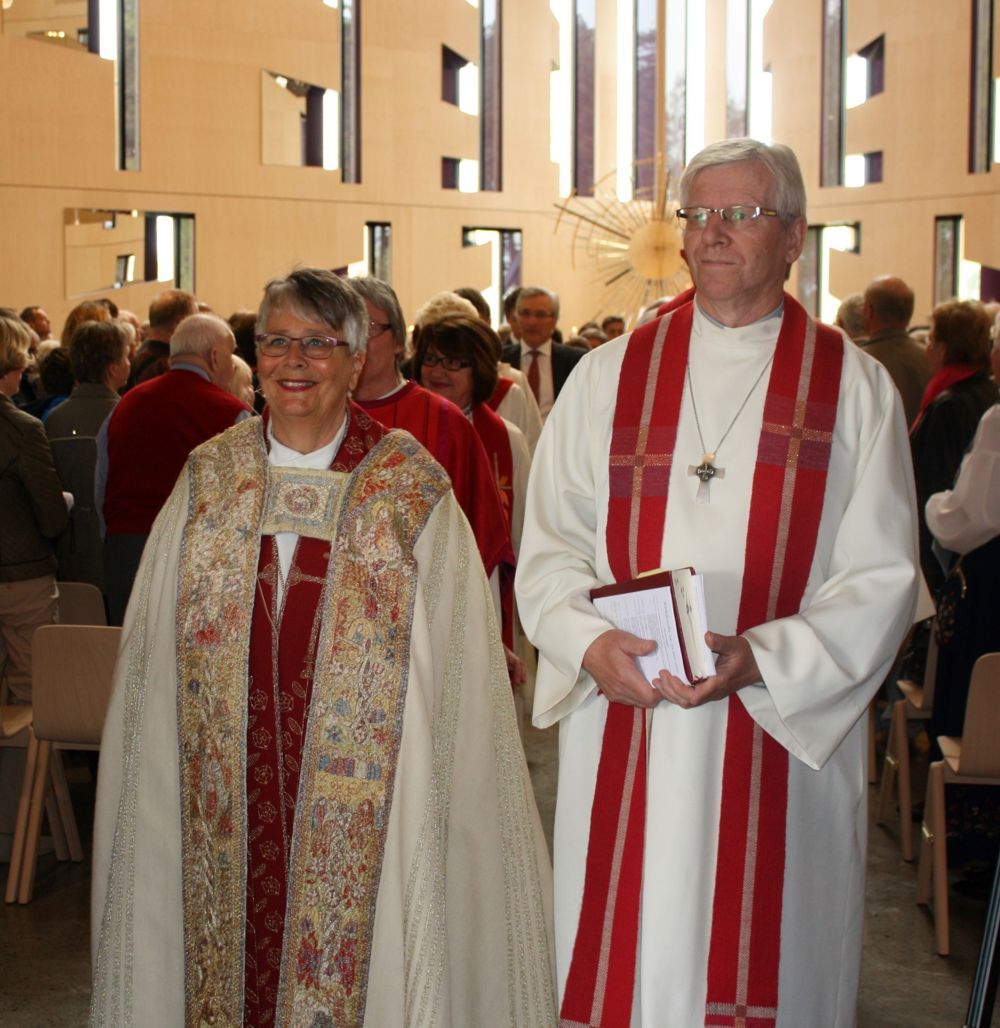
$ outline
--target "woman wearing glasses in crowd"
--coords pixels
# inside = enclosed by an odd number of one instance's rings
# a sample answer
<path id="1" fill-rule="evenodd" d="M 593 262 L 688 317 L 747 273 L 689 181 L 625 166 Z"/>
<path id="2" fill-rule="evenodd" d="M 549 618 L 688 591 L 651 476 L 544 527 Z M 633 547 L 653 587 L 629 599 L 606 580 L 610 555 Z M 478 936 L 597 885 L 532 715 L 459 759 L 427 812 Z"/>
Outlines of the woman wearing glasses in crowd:
<path id="1" fill-rule="evenodd" d="M 442 469 L 408 434 L 381 426 L 349 399 L 365 363 L 370 318 L 359 295 L 330 272 L 302 268 L 267 286 L 257 322 L 258 375 L 268 409 L 203 445 L 192 455 L 146 546 L 105 734 L 95 833 L 95 975 L 92 1019 L 98 1023 L 403 1024 L 416 1006 L 439 1025 L 548 1025 L 554 1022 L 548 860 L 513 715 L 503 650 L 474 538 Z"/>
<path id="2" fill-rule="evenodd" d="M 495 413 L 488 405 L 498 378 L 497 363 L 501 347 L 496 333 L 481 320 L 458 315 L 450 315 L 420 326 L 414 333 L 413 374 L 423 387 L 449 400 L 466 413 L 480 437 L 495 475 L 516 553 L 519 549 L 523 521 L 524 503 L 531 457 L 524 435 L 518 428 Z"/>

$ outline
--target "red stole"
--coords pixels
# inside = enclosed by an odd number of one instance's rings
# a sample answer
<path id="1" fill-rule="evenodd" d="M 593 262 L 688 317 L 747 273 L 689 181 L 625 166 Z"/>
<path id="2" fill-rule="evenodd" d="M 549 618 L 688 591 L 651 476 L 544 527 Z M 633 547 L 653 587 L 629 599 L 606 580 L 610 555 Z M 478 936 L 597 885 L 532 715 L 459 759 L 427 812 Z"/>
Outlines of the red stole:
<path id="1" fill-rule="evenodd" d="M 277 577 L 280 573 L 274 537 L 263 537 L 261 543 L 252 620 L 249 666 L 247 740 L 247 895 L 244 982 L 244 1025 L 261 1026 L 274 1024 L 280 972 L 289 876 L 289 861 L 303 746 L 311 699 L 321 600 L 330 554 L 330 543 L 301 536 L 285 583 L 283 607 L 279 614 L 275 601 Z M 353 406 L 348 430 L 331 467 L 336 471 L 351 472 L 386 430 Z"/>
<path id="2" fill-rule="evenodd" d="M 494 390 L 491 396 L 486 402 L 490 409 L 495 412 L 514 384 L 513 380 L 501 376 L 499 376 Z"/>
<path id="3" fill-rule="evenodd" d="M 798 612 L 815 550 L 835 421 L 843 351 L 840 335 L 810 320 L 801 305 L 786 294 L 784 315 L 770 374 L 754 476 L 737 632 Z M 788 754 L 763 732 L 734 694 L 729 700 L 705 1016 L 705 1025 L 773 1028 L 777 1017 L 781 913 L 784 873 Z M 581 913 L 561 1011 L 563 1023 L 626 1028 L 631 1018 L 643 864 L 646 790 L 646 710 L 610 703 L 595 788 Z M 622 366 L 609 457 L 610 493 L 606 542 L 611 570 L 618 582 L 659 566 L 671 465 L 682 397 L 694 303 L 685 295 L 670 314 L 633 332 Z"/>

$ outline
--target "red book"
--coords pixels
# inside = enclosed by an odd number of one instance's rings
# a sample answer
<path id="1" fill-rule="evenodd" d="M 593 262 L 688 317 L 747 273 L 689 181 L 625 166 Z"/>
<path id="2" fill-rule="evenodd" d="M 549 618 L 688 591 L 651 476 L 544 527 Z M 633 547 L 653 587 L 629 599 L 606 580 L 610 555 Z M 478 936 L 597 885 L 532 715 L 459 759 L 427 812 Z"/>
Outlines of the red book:
<path id="1" fill-rule="evenodd" d="M 642 575 L 638 578 L 593 589 L 590 596 L 595 608 L 615 626 L 640 637 L 654 639 L 658 647 L 651 656 L 637 658 L 640 671 L 651 681 L 663 668 L 690 684 L 715 674 L 714 659 L 704 639 L 707 628 L 703 578 L 690 567 Z"/>

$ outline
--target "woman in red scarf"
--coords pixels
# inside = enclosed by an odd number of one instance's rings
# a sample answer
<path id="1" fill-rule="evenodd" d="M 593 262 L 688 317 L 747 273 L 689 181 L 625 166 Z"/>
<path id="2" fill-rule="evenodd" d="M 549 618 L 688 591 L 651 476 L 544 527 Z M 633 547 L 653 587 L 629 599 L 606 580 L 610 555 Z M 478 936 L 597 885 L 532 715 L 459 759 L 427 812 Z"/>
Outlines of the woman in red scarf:
<path id="1" fill-rule="evenodd" d="M 933 373 L 910 433 L 919 517 L 921 562 L 929 587 L 936 592 L 944 580 L 944 573 L 931 548 L 932 538 L 925 519 L 924 508 L 930 495 L 952 488 L 965 451 L 969 447 L 983 413 L 1000 399 L 997 388 L 990 378 L 990 317 L 981 302 L 952 300 L 938 305 L 932 313 L 927 355 Z"/>

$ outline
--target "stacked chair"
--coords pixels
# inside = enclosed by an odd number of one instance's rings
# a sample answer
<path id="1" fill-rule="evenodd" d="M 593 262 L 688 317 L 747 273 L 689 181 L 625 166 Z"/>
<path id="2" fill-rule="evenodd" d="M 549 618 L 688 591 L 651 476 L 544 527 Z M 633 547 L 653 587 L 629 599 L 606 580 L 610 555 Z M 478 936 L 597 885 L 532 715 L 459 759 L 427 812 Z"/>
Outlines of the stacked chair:
<path id="1" fill-rule="evenodd" d="M 933 697 L 937 666 L 937 645 L 933 619 L 930 626 L 930 639 L 922 685 L 907 679 L 898 679 L 897 684 L 903 696 L 893 707 L 885 753 L 877 816 L 877 822 L 882 825 L 889 819 L 895 786 L 898 790 L 899 832 L 903 860 L 913 861 L 912 790 L 909 745 L 909 726 L 911 722 L 929 721 L 933 708 Z"/>
<path id="2" fill-rule="evenodd" d="M 941 735 L 937 740 L 944 759 L 931 763 L 929 768 L 917 879 L 917 904 L 924 905 L 929 903 L 933 886 L 935 942 L 938 954 L 947 955 L 950 951 L 945 789 L 947 785 L 1000 785 L 1000 652 L 980 656 L 973 668 L 961 739 Z"/>
<path id="3" fill-rule="evenodd" d="M 103 599 L 99 590 L 91 584 L 60 582 L 59 623 L 37 628 L 32 643 L 32 706 L 0 707 L 0 744 L 27 745 L 26 757 L 5 896 L 6 902 L 30 903 L 33 890 L 43 810 L 47 814 L 57 858 L 81 861 L 84 856 L 71 804 L 60 751 L 67 749 L 98 750 L 122 629 L 106 627 Z"/>

